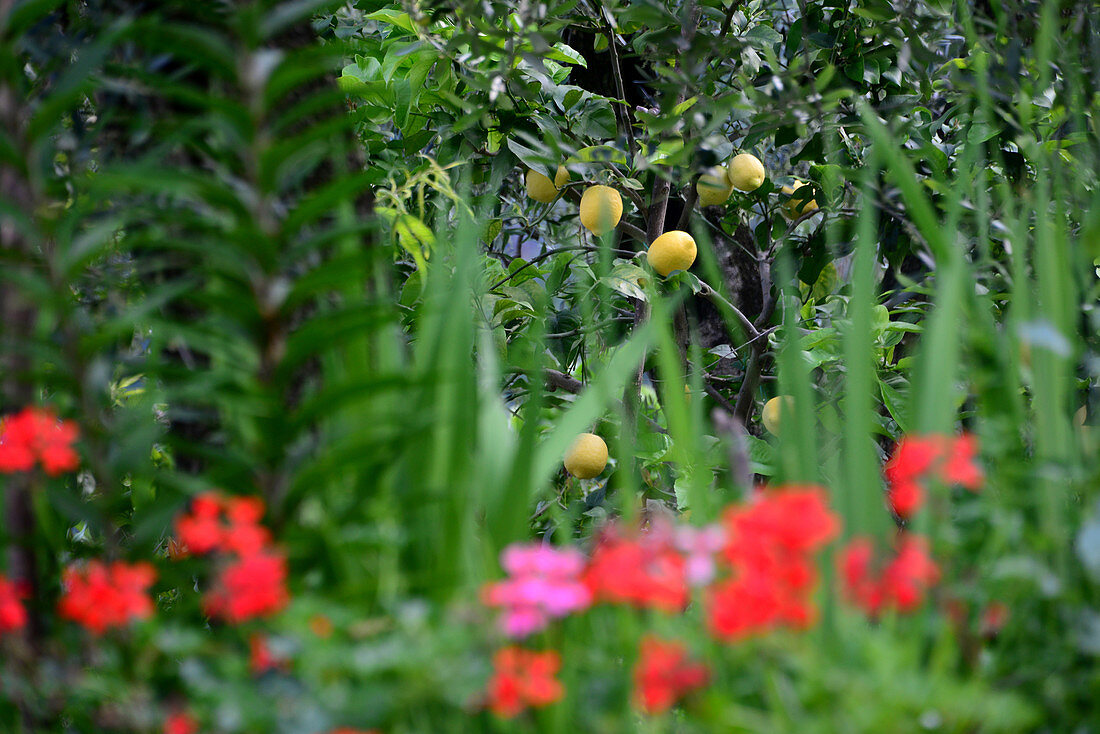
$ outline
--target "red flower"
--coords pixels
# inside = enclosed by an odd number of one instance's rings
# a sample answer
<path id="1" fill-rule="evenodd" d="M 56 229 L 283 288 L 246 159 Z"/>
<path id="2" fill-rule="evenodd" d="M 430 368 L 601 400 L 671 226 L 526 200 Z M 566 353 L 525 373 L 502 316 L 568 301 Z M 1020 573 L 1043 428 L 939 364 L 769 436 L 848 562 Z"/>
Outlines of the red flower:
<path id="1" fill-rule="evenodd" d="M 224 567 L 216 588 L 207 594 L 205 604 L 207 613 L 234 623 L 238 623 L 255 617 L 271 615 L 281 610 L 289 600 L 285 584 L 287 574 L 285 556 L 272 551 L 263 551 L 237 560 Z"/>
<path id="2" fill-rule="evenodd" d="M 706 605 L 708 627 L 716 637 L 730 641 L 739 640 L 769 631 L 780 625 L 786 625 L 797 628 L 806 628 L 816 620 L 816 612 L 809 598 L 809 591 L 816 576 L 809 561 L 796 557 L 761 562 L 762 556 L 754 562 L 745 563 L 734 578 L 714 584 L 707 592 Z"/>
<path id="3" fill-rule="evenodd" d="M 563 695 L 562 685 L 555 677 L 560 667 L 560 654 L 552 650 L 543 652 L 529 651 L 516 646 L 501 648 L 494 656 L 494 672 L 487 685 L 487 701 L 489 709 L 498 715 L 507 718 L 516 716 L 528 707 L 543 707 L 560 700 Z"/>
<path id="4" fill-rule="evenodd" d="M 815 622 L 816 612 L 809 597 L 817 578 L 812 553 L 833 538 L 839 530 L 839 519 L 827 506 L 824 490 L 818 487 L 796 485 L 756 493 L 749 506 L 728 508 L 724 518 L 730 539 L 723 554 L 733 573 L 729 579 L 714 585 L 707 591 L 706 604 L 708 626 L 715 636 L 728 640 L 735 640 L 766 632 L 780 625 L 804 628 Z"/>
<path id="5" fill-rule="evenodd" d="M 27 596 L 19 583 L 9 581 L 4 575 L 0 574 L 0 634 L 20 629 L 27 624 L 27 612 L 21 601 Z"/>
<path id="6" fill-rule="evenodd" d="M 888 564 L 883 573 L 884 597 L 901 612 L 909 612 L 919 607 L 923 601 L 924 591 L 939 580 L 939 569 L 929 555 L 926 542 L 923 538 L 908 535 L 903 537 L 894 559 Z"/>
<path id="7" fill-rule="evenodd" d="M 927 476 L 934 473 L 945 484 L 957 484 L 972 490 L 978 490 L 984 480 L 984 474 L 975 461 L 977 453 L 977 441 L 971 434 L 964 434 L 954 438 L 939 435 L 903 437 L 896 447 L 893 455 L 884 468 L 884 474 L 888 484 L 887 498 L 892 510 L 902 519 L 909 519 L 923 503 L 923 489 L 920 483 Z"/>
<path id="8" fill-rule="evenodd" d="M 196 497 L 193 502 L 191 514 L 178 517 L 176 521 L 176 533 L 185 551 L 201 555 L 217 549 L 222 545 L 224 532 L 220 517 L 224 506 L 221 496 L 214 492 L 206 492 Z"/>
<path id="9" fill-rule="evenodd" d="M 181 543 L 188 552 L 201 555 L 217 550 L 244 556 L 259 552 L 268 546 L 271 540 L 270 532 L 259 524 L 264 512 L 264 502 L 258 497 L 238 497 L 226 498 L 215 492 L 207 492 L 195 497 L 191 513 L 179 517 L 176 522 L 176 533 Z"/>
<path id="10" fill-rule="evenodd" d="M 166 717 L 163 730 L 164 734 L 195 734 L 199 731 L 197 722 L 188 714 L 184 712 L 175 712 Z"/>
<path id="11" fill-rule="evenodd" d="M 991 602 L 984 610 L 981 617 L 981 621 L 980 630 L 982 635 L 986 637 L 995 637 L 1006 624 L 1010 614 L 1009 609 L 1006 605 L 1000 602 Z"/>
<path id="12" fill-rule="evenodd" d="M 957 484 L 973 491 L 979 490 L 984 480 L 984 474 L 981 468 L 975 462 L 978 450 L 976 438 L 971 434 L 962 434 L 951 442 L 946 459 L 941 470 L 943 482 L 950 484 Z"/>
<path id="13" fill-rule="evenodd" d="M 96 635 L 101 634 L 108 628 L 125 626 L 134 620 L 148 618 L 153 614 L 154 606 L 147 592 L 157 576 L 154 569 L 149 563 L 138 563 L 130 565 L 117 561 L 108 565 L 94 559 L 81 568 L 70 566 L 63 571 L 62 579 L 64 590 L 58 608 L 61 616 L 81 624 Z"/>
<path id="14" fill-rule="evenodd" d="M 250 670 L 255 675 L 260 675 L 271 670 L 284 670 L 288 668 L 289 661 L 286 657 L 276 654 L 268 644 L 266 636 L 254 632 L 249 638 L 250 648 Z"/>
<path id="15" fill-rule="evenodd" d="M 634 700 L 643 711 L 650 714 L 657 714 L 665 712 L 687 693 L 705 685 L 708 679 L 708 671 L 704 665 L 689 663 L 685 646 L 678 642 L 666 642 L 648 635 L 641 642 L 639 658 L 634 671 Z"/>
<path id="16" fill-rule="evenodd" d="M 924 491 L 919 483 L 913 480 L 905 480 L 891 484 L 887 491 L 887 499 L 891 509 L 898 517 L 904 520 L 910 518 L 924 503 Z"/>
<path id="17" fill-rule="evenodd" d="M 828 507 L 826 490 L 815 485 L 786 485 L 775 489 L 757 492 L 748 506 L 732 507 L 726 511 L 725 522 L 732 538 L 726 549 L 727 560 L 735 564 L 745 547 L 763 543 L 796 553 L 808 552 L 823 546 L 837 535 L 840 525 L 838 517 Z"/>
<path id="18" fill-rule="evenodd" d="M 690 592 L 686 577 L 685 559 L 672 544 L 672 536 L 662 528 L 654 531 L 642 531 L 635 537 L 624 537 L 616 527 L 610 525 L 602 534 L 592 555 L 584 580 L 596 601 L 631 604 L 641 608 L 654 608 L 670 612 L 682 611 L 687 605 Z"/>
<path id="19" fill-rule="evenodd" d="M 872 564 L 874 553 L 873 545 L 869 539 L 860 537 L 853 539 L 839 555 L 838 560 L 840 574 L 844 589 L 850 601 L 861 608 L 869 615 L 876 616 L 882 607 L 884 601 L 882 585 L 872 572 Z"/>
<path id="20" fill-rule="evenodd" d="M 72 446 L 79 434 L 76 424 L 70 421 L 59 421 L 49 409 L 26 408 L 16 414 L 9 416 L 0 423 L 0 472 L 6 473 L 31 470 L 36 458 L 48 475 L 55 476 L 76 469 L 79 464 L 79 458 Z"/>
<path id="21" fill-rule="evenodd" d="M 223 550 L 242 556 L 246 556 L 260 552 L 270 544 L 271 540 L 270 532 L 265 527 L 255 524 L 248 524 L 240 523 L 231 525 L 225 530 L 222 546 Z"/>
<path id="22" fill-rule="evenodd" d="M 876 575 L 872 567 L 873 551 L 871 542 L 865 538 L 855 538 L 842 552 L 838 561 L 846 595 L 850 601 L 871 616 L 877 616 L 882 609 L 891 608 L 903 613 L 912 611 L 922 604 L 926 590 L 939 580 L 939 569 L 928 554 L 927 545 L 923 538 L 908 535 L 902 538 L 893 558 L 883 568 L 881 574 Z"/>
<path id="23" fill-rule="evenodd" d="M 924 477 L 942 457 L 944 449 L 944 439 L 939 436 L 930 436 L 926 437 L 911 435 L 902 438 L 895 447 L 894 453 L 883 469 L 888 483 L 892 485 L 912 482 Z"/>
<path id="24" fill-rule="evenodd" d="M 0 421 L 0 473 L 9 473 L 29 471 L 34 467 L 35 455 L 31 445 L 23 435 L 24 429 L 16 423 L 17 415 Z"/>

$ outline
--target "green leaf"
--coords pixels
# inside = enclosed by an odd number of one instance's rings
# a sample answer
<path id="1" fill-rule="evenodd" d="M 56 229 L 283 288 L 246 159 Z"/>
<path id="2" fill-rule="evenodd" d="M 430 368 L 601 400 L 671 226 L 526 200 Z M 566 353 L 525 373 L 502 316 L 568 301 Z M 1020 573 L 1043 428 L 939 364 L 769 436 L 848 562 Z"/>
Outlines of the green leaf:
<path id="1" fill-rule="evenodd" d="M 582 162 L 586 163 L 597 162 L 606 162 L 615 163 L 623 165 L 629 165 L 628 158 L 626 153 L 610 145 L 597 145 L 587 147 L 577 151 L 574 155 L 569 158 L 569 162 Z"/>
<path id="2" fill-rule="evenodd" d="M 530 141 L 537 147 L 530 147 L 509 136 L 507 140 L 507 146 L 512 153 L 516 155 L 525 166 L 534 170 L 549 171 L 555 170 L 558 163 L 557 158 L 548 148 L 537 141 Z"/>
<path id="3" fill-rule="evenodd" d="M 551 51 L 547 53 L 546 58 L 564 63 L 577 64 L 587 69 L 587 62 L 581 54 L 563 42 L 559 42 L 554 44 Z"/>
<path id="4" fill-rule="evenodd" d="M 770 26 L 762 24 L 758 24 L 749 30 L 744 37 L 746 41 L 755 46 L 762 49 L 769 49 L 782 42 L 784 38 Z"/>
<path id="5" fill-rule="evenodd" d="M 648 301 L 648 297 L 645 291 L 645 284 L 651 280 L 650 274 L 644 269 L 629 261 L 620 261 L 612 269 L 610 273 L 601 280 L 615 290 L 631 298 L 635 298 L 644 301 Z"/>
<path id="6" fill-rule="evenodd" d="M 367 19 L 380 21 L 400 28 L 410 33 L 416 33 L 416 27 L 408 14 L 389 8 L 383 8 L 365 16 Z"/>
<path id="7" fill-rule="evenodd" d="M 751 435 L 745 435 L 750 463 L 750 469 L 753 473 L 765 476 L 773 476 L 776 472 L 776 455 L 775 447 L 767 441 Z"/>

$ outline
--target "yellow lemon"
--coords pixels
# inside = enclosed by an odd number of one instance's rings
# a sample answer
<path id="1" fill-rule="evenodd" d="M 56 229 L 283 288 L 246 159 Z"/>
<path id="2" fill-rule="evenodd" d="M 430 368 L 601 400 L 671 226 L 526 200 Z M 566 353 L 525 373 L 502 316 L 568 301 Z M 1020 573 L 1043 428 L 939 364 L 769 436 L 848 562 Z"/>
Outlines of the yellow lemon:
<path id="1" fill-rule="evenodd" d="M 596 185 L 588 188 L 583 193 L 580 204 L 580 217 L 582 225 L 595 235 L 600 236 L 610 231 L 616 227 L 621 218 L 623 210 L 623 204 L 620 194 L 613 188 L 602 185 Z"/>
<path id="2" fill-rule="evenodd" d="M 777 396 L 767 401 L 764 406 L 762 412 L 762 421 L 766 430 L 773 435 L 779 436 L 781 415 L 782 411 L 790 411 L 794 408 L 792 396 Z"/>
<path id="3" fill-rule="evenodd" d="M 724 204 L 729 198 L 734 188 L 727 178 L 726 171 L 723 167 L 718 166 L 710 169 L 700 177 L 696 185 L 696 189 L 701 206 L 712 206 Z"/>
<path id="4" fill-rule="evenodd" d="M 688 233 L 677 230 L 672 230 L 661 235 L 650 245 L 647 254 L 647 259 L 652 268 L 662 276 L 666 276 L 676 270 L 688 270 L 696 259 L 697 251 L 696 243 Z"/>
<path id="5" fill-rule="evenodd" d="M 754 155 L 743 153 L 734 157 L 728 164 L 727 175 L 730 184 L 735 188 L 744 192 L 750 192 L 756 190 L 764 181 L 766 174 L 763 164 Z"/>
<path id="6" fill-rule="evenodd" d="M 580 479 L 589 479 L 597 476 L 605 469 L 608 459 L 608 449 L 602 438 L 592 433 L 581 433 L 566 453 L 564 459 L 565 468 L 573 476 Z"/>
<path id="7" fill-rule="evenodd" d="M 795 219 L 818 208 L 816 200 L 812 199 L 804 203 L 799 200 L 787 201 L 783 206 L 788 218 Z M 785 194 L 792 195 L 799 189 L 807 184 L 804 182 L 796 180 L 794 186 L 782 186 L 781 191 Z"/>
<path id="8" fill-rule="evenodd" d="M 569 181 L 570 175 L 567 169 L 563 166 L 559 165 L 553 181 L 545 175 L 529 168 L 526 175 L 526 188 L 528 196 L 542 203 L 548 203 L 554 200 L 557 196 L 561 187 Z"/>

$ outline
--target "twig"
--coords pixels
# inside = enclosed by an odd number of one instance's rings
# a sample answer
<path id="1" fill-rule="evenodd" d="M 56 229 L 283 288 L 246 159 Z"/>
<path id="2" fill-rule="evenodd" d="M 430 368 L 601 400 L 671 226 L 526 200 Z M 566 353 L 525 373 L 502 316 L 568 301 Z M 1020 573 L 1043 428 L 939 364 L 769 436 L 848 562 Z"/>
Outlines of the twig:
<path id="1" fill-rule="evenodd" d="M 747 434 L 743 424 L 733 413 L 725 412 L 715 409 L 712 413 L 712 419 L 716 428 L 728 436 L 728 454 L 730 469 L 736 483 L 747 491 L 752 485 L 752 472 L 745 438 Z"/>
<path id="2" fill-rule="evenodd" d="M 700 280 L 701 286 L 699 294 L 710 301 L 721 310 L 724 308 L 733 313 L 737 318 L 744 332 L 747 339 L 754 340 L 761 335 L 759 331 L 750 319 L 734 305 L 706 283 Z"/>
<path id="3" fill-rule="evenodd" d="M 656 173 L 657 179 L 654 184 L 652 196 L 652 202 L 649 208 L 647 220 L 647 233 L 650 243 L 664 232 L 664 225 L 667 209 L 667 205 L 672 182 Z"/>
<path id="4" fill-rule="evenodd" d="M 632 238 L 641 243 L 648 246 L 649 242 L 645 232 L 639 228 L 624 221 L 620 221 L 617 228 Z"/>
<path id="5" fill-rule="evenodd" d="M 573 377 L 557 370 L 549 369 L 545 369 L 545 375 L 546 381 L 552 391 L 556 389 L 561 389 L 574 394 L 580 394 L 585 386 L 580 381 Z"/>
<path id="6" fill-rule="evenodd" d="M 710 378 L 708 374 L 704 380 L 704 390 L 709 395 L 721 406 L 732 415 L 734 411 L 734 407 L 709 381 Z"/>
<path id="7" fill-rule="evenodd" d="M 759 382 L 762 356 L 766 345 L 766 341 L 760 340 L 753 343 L 744 378 L 735 403 L 735 415 L 743 424 L 747 424 L 752 412 L 754 393 Z M 771 262 L 766 258 L 761 258 L 759 262 L 761 287 L 764 295 L 764 301 L 761 312 L 753 325 L 758 329 L 762 328 L 770 321 L 777 301 L 772 293 Z"/>
<path id="8" fill-rule="evenodd" d="M 560 371 L 551 369 L 545 369 L 545 375 L 546 381 L 552 391 L 556 389 L 562 389 L 573 394 L 579 394 L 584 390 L 584 385 L 578 380 Z M 667 435 L 668 431 L 655 421 L 647 416 L 643 416 L 649 426 L 654 430 L 660 433 Z"/>
<path id="9" fill-rule="evenodd" d="M 719 32 L 719 40 L 724 39 L 728 32 L 731 26 L 733 16 L 742 3 L 738 0 L 734 0 L 731 4 L 724 19 L 723 24 Z"/>
<path id="10" fill-rule="evenodd" d="M 676 225 L 677 230 L 685 231 L 690 221 L 690 217 L 697 200 L 697 190 L 696 185 L 698 180 L 698 176 L 688 188 L 688 190 L 684 195 L 684 207 L 680 217 Z"/>
<path id="11" fill-rule="evenodd" d="M 600 248 L 590 245 L 574 245 L 548 250 L 533 258 L 517 269 L 487 289 L 488 291 L 492 291 L 501 286 L 527 268 L 532 266 L 552 256 L 563 252 L 578 251 L 598 251 Z M 611 252 L 627 257 L 632 257 L 636 253 L 626 250 L 612 249 Z"/>
<path id="12" fill-rule="evenodd" d="M 633 165 L 636 154 L 636 143 L 632 127 L 631 115 L 626 99 L 625 90 L 617 48 L 616 37 L 614 30 L 608 21 L 607 28 L 608 43 L 612 61 L 612 69 L 620 104 L 619 113 L 617 117 L 621 118 L 627 136 L 630 155 L 629 165 Z"/>

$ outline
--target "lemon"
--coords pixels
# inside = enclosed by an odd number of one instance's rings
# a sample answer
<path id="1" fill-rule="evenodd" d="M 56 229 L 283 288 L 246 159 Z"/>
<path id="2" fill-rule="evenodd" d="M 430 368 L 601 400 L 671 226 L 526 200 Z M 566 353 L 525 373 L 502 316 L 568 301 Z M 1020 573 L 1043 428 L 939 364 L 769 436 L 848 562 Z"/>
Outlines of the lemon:
<path id="1" fill-rule="evenodd" d="M 763 164 L 754 155 L 743 153 L 734 157 L 728 164 L 727 175 L 729 183 L 735 188 L 744 192 L 750 192 L 756 190 L 764 181 L 766 174 Z"/>
<path id="2" fill-rule="evenodd" d="M 623 207 L 621 196 L 615 189 L 602 185 L 595 185 L 585 189 L 580 202 L 580 217 L 582 225 L 595 235 L 600 236 L 610 231 L 616 227 L 621 218 Z"/>
<path id="3" fill-rule="evenodd" d="M 778 436 L 780 429 L 781 413 L 785 411 L 789 411 L 793 410 L 793 397 L 784 395 L 775 397 L 767 401 L 764 406 L 762 412 L 762 421 L 766 430 L 773 435 Z"/>
<path id="4" fill-rule="evenodd" d="M 719 165 L 710 169 L 700 177 L 696 185 L 699 203 L 703 206 L 712 206 L 724 204 L 732 194 L 733 188 L 727 177 L 726 170 Z"/>
<path id="5" fill-rule="evenodd" d="M 554 200 L 557 196 L 561 187 L 569 181 L 570 175 L 567 169 L 563 166 L 559 165 L 553 181 L 545 175 L 532 169 L 528 169 L 525 180 L 527 195 L 542 203 L 548 203 Z"/>
<path id="6" fill-rule="evenodd" d="M 672 230 L 661 235 L 650 245 L 647 254 L 647 259 L 652 268 L 662 276 L 666 276 L 676 270 L 688 270 L 696 259 L 697 249 L 695 241 L 688 233 L 677 230 Z"/>
<path id="7" fill-rule="evenodd" d="M 576 478 L 583 479 L 589 479 L 597 476 L 605 469 L 608 459 L 608 449 L 602 438 L 592 433 L 582 433 L 576 439 L 565 455 L 564 464 L 567 471 Z"/>
<path id="8" fill-rule="evenodd" d="M 807 202 L 802 202 L 798 200 L 790 201 L 786 202 L 783 206 L 788 218 L 795 219 L 818 208 L 817 201 L 812 199 Z M 792 195 L 799 189 L 807 184 L 804 182 L 796 180 L 794 186 L 782 186 L 781 191 L 785 194 Z"/>

